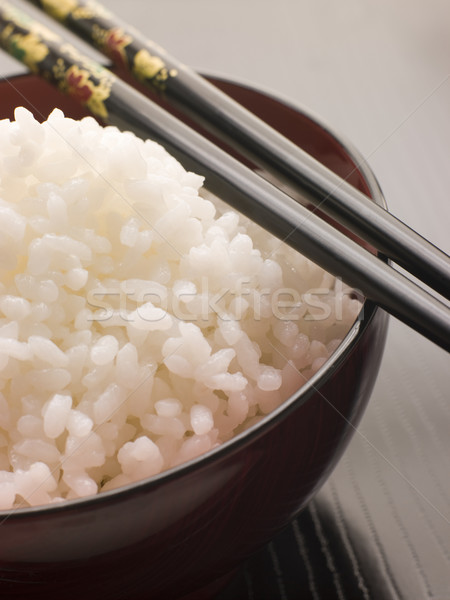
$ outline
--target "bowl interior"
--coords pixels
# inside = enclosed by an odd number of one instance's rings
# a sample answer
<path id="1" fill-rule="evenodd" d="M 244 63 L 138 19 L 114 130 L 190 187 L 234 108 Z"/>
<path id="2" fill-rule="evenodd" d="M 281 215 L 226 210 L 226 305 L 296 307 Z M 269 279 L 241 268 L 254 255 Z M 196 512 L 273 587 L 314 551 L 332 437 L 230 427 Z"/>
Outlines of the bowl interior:
<path id="1" fill-rule="evenodd" d="M 365 164 L 358 152 L 307 111 L 252 87 L 214 76 L 208 76 L 209 81 L 218 87 L 299 146 L 331 170 L 380 204 L 385 203 L 373 174 Z M 55 107 L 60 108 L 67 116 L 77 119 L 90 115 L 89 111 L 80 105 L 78 101 L 60 92 L 37 75 L 27 74 L 0 81 L 0 119 L 5 118 L 13 119 L 15 106 L 23 106 L 32 112 L 38 120 L 45 120 Z M 334 369 L 345 359 L 360 332 L 361 322 L 370 319 L 374 309 L 371 303 L 365 302 L 360 317 L 350 330 L 338 349 L 316 375 L 291 398 L 291 404 L 297 406 L 308 399 L 328 378 Z M 122 77 L 134 85 L 153 100 L 177 116 L 253 168 L 257 168 L 241 157 L 237 152 L 169 105 L 166 101 L 133 81 L 127 73 L 121 73 Z M 283 412 L 287 412 L 285 403 L 266 417 L 263 421 L 225 444 L 219 450 L 207 453 L 207 457 L 227 450 L 228 446 L 241 442 L 242 438 L 263 433 L 265 427 L 275 425 L 277 418 L 283 417 Z M 176 477 L 178 472 L 187 468 L 195 468 L 196 464 L 204 460 L 205 455 L 151 478 L 155 481 L 161 478 Z M 101 497 L 132 489 L 136 486 L 132 485 L 96 497 L 67 502 L 74 503 L 96 501 Z M 371 251 L 376 252 L 371 246 L 320 213 L 325 218 Z M 19 511 L 36 513 L 43 510 L 59 510 L 58 506 L 39 506 L 34 508 L 26 508 Z"/>

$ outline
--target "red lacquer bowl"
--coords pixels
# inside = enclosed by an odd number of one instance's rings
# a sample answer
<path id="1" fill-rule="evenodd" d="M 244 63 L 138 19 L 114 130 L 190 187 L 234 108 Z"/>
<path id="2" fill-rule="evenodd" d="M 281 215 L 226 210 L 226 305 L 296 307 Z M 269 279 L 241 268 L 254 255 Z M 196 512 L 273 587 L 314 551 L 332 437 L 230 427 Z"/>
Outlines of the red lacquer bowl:
<path id="1" fill-rule="evenodd" d="M 387 323 L 386 314 L 366 301 L 361 315 L 340 347 L 308 384 L 255 427 L 199 459 L 137 484 L 85 500 L 0 514 L 0 595 L 1 599 L 116 600 L 139 600 L 189 598 L 211 598 L 225 578 L 250 554 L 272 537 L 297 514 L 325 481 L 350 440 L 369 399 L 383 352 Z M 357 153 L 306 112 L 253 89 L 223 80 L 213 80 L 216 84 L 286 135 L 327 166 L 382 204 L 383 200 L 373 175 Z M 56 105 L 68 115 L 79 119 L 84 111 L 34 76 L 21 76 L 0 83 L 0 118 L 12 116 L 14 106 L 24 105 L 45 118 Z"/>

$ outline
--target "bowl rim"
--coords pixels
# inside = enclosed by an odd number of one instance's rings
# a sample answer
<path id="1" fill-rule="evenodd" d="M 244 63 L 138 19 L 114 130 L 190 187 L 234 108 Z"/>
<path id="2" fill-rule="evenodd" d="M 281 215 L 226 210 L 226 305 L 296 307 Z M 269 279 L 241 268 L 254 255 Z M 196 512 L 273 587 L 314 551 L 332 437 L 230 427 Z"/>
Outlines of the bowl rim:
<path id="1" fill-rule="evenodd" d="M 246 444 L 259 437 L 305 403 L 317 392 L 326 400 L 319 388 L 324 384 L 350 353 L 380 308 L 372 300 L 364 299 L 361 310 L 353 324 L 337 348 L 313 376 L 276 408 L 263 417 L 258 422 L 216 447 L 197 457 L 163 471 L 157 474 L 108 491 L 85 497 L 29 507 L 17 507 L 10 509 L 0 509 L 0 526 L 7 521 L 37 517 L 43 513 L 50 514 L 72 511 L 81 508 L 124 501 L 126 497 L 137 492 L 143 493 L 173 479 L 201 468 L 229 453 L 233 454 Z M 233 84 L 271 99 L 286 106 L 315 124 L 327 134 L 341 147 L 360 173 L 369 189 L 372 200 L 386 209 L 387 205 L 379 183 L 363 155 L 350 140 L 332 127 L 321 117 L 300 103 L 258 84 L 253 84 L 228 75 L 220 75 L 211 72 L 202 74 L 217 81 Z M 34 77 L 32 73 L 20 73 L 7 79 Z M 380 259 L 387 262 L 386 257 L 379 253 Z"/>

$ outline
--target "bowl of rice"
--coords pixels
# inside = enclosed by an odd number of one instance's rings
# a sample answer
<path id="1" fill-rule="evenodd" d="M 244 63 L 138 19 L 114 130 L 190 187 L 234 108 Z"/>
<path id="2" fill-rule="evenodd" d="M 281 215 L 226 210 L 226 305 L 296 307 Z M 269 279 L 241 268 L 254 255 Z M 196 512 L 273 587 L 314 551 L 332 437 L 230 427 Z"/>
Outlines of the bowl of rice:
<path id="1" fill-rule="evenodd" d="M 0 591 L 2 598 L 99 598 L 137 600 L 144 598 L 210 598 L 242 561 L 284 527 L 309 501 L 329 475 L 350 440 L 368 402 L 382 356 L 387 324 L 386 314 L 341 282 L 208 193 L 201 175 L 188 172 L 158 144 L 98 123 L 75 104 L 35 77 L 27 75 L 0 84 Z M 379 204 L 384 200 L 371 172 L 356 151 L 307 112 L 254 89 L 228 81 L 212 79 L 218 85 Z"/>

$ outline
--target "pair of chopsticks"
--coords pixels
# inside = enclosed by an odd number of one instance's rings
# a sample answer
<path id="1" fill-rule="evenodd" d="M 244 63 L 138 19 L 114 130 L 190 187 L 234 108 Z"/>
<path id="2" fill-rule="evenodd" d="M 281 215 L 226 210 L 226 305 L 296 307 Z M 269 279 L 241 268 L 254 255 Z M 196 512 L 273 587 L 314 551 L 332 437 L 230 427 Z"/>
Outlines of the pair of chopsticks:
<path id="1" fill-rule="evenodd" d="M 382 253 L 446 297 L 450 299 L 450 267 L 449 258 L 400 221 L 336 175 L 196 73 L 166 53 L 162 49 L 113 15 L 102 6 L 90 0 L 71 0 L 70 11 L 64 10 L 56 0 L 27 0 L 62 22 L 73 32 L 105 54 L 120 68 L 129 70 L 138 80 L 155 90 L 163 93 L 166 100 L 207 127 L 251 158 L 254 162 L 302 193 L 306 199 L 375 247 Z"/>
<path id="2" fill-rule="evenodd" d="M 85 57 L 62 39 L 4 1 L 0 0 L 0 45 L 60 88 L 80 98 L 93 114 L 106 122 L 133 131 L 142 138 L 151 137 L 162 144 L 188 168 L 205 174 L 207 187 L 266 229 L 350 285 L 362 291 L 365 296 L 448 351 L 450 347 L 450 309 L 441 301 L 362 248 L 287 195 L 192 130 L 104 68 Z M 164 97 L 236 146 L 257 163 L 303 194 L 310 201 L 448 299 L 450 295 L 450 258 L 298 148 L 195 73 L 166 55 L 162 50 L 119 21 L 97 3 L 72 0 L 69 11 L 64 9 L 64 3 L 33 0 L 35 4 L 61 20 L 77 34 L 113 58 L 121 68 L 128 68 L 138 79 L 163 93 Z"/>

